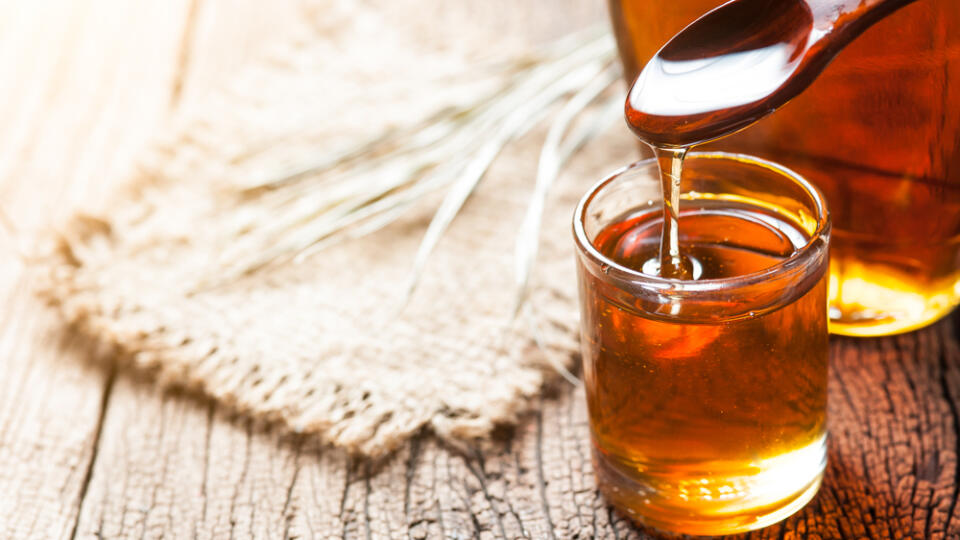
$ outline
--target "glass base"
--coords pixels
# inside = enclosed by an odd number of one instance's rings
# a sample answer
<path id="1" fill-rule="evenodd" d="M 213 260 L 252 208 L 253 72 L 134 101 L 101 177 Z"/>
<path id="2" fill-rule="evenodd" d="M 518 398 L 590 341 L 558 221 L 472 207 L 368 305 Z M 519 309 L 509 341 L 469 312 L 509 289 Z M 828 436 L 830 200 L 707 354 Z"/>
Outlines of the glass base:
<path id="1" fill-rule="evenodd" d="M 676 463 L 640 466 L 623 464 L 605 455 L 595 447 L 593 451 L 593 460 L 600 491 L 609 502 L 638 524 L 668 533 L 698 535 L 723 535 L 740 533 L 769 526 L 790 516 L 807 504 L 818 491 L 826 464 L 826 441 L 824 437 L 807 446 L 782 455 L 757 461 L 746 467 L 741 462 L 734 468 L 722 463 L 700 463 L 698 468 L 705 472 L 695 473 L 691 470 L 680 470 Z"/>
<path id="2" fill-rule="evenodd" d="M 874 337 L 909 332 L 929 325 L 950 313 L 960 302 L 960 280 L 953 276 L 932 284 L 920 283 L 916 277 L 882 266 L 844 261 L 842 274 L 832 263 L 829 286 L 829 308 L 830 322 L 829 329 L 832 334 L 860 337 Z"/>

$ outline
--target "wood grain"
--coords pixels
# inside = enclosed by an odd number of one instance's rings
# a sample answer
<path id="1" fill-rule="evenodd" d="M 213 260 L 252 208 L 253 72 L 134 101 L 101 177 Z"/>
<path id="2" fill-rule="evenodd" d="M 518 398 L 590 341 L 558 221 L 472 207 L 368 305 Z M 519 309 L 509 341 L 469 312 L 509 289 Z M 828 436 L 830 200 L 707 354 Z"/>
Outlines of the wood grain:
<path id="1" fill-rule="evenodd" d="M 72 2 L 44 1 L 5 3 L 0 8 L 4 31 L 0 40 L 0 118 L 0 210 L 26 234 L 81 200 L 93 200 L 108 189 L 108 171 L 124 164 L 149 136 L 151 128 L 169 112 L 167 83 L 174 66 L 155 61 L 145 70 L 143 59 L 168 54 L 182 25 L 181 6 L 171 1 L 163 9 L 135 8 L 128 2 Z M 2 370 L 0 393 L 0 536 L 11 538 L 49 538 L 73 536 L 79 509 L 87 488 L 101 430 L 101 419 L 109 396 L 111 372 L 91 365 L 98 354 L 93 345 L 62 331 L 58 321 L 30 295 L 30 280 L 14 249 L 34 247 L 27 243 L 21 247 L 5 234 L 0 272 L 0 290 L 5 302 L 0 338 Z M 103 53 L 107 35 L 114 41 L 114 51 L 108 59 Z M 121 49 L 119 43 L 139 39 L 135 48 Z"/>
<path id="2" fill-rule="evenodd" d="M 540 411 L 486 445 L 453 447 L 424 434 L 379 463 L 358 460 L 308 440 L 232 415 L 199 397 L 157 390 L 147 379 L 103 367 L 102 351 L 60 328 L 54 316 L 29 295 L 30 278 L 15 255 L 15 242 L 0 242 L 0 290 L 5 306 L 0 322 L 0 538 L 42 538 L 651 538 L 606 505 L 595 491 L 582 390 L 562 383 L 547 392 Z M 88 1 L 46 0 L 0 4 L 0 209 L 26 233 L 57 220 L 70 206 L 98 203 L 162 122 L 174 115 L 179 103 L 203 92 L 275 34 L 299 10 L 293 2 L 266 10 L 259 1 L 189 0 L 142 4 L 111 0 Z M 872 340 L 833 339 L 830 394 L 830 463 L 824 486 L 814 502 L 797 515 L 749 538 L 960 538 L 957 453 L 960 422 L 960 316 L 955 315 L 930 328 L 904 336 Z"/>
<path id="3" fill-rule="evenodd" d="M 80 532 L 88 535 L 216 538 L 220 536 L 322 538 L 650 538 L 655 536 L 637 527 L 607 506 L 594 489 L 583 392 L 564 383 L 542 400 L 542 411 L 484 447 L 453 447 L 422 435 L 395 455 L 377 463 L 353 460 L 339 452 L 219 413 L 198 399 L 157 392 L 150 384 L 120 377 L 111 395 L 122 402 L 139 405 L 125 412 L 111 406 L 103 428 L 114 440 L 108 452 L 101 448 L 80 522 Z M 957 400 L 960 396 L 960 348 L 956 339 L 960 319 L 955 316 L 931 328 L 904 336 L 875 340 L 834 339 L 830 397 L 830 462 L 823 489 L 809 506 L 787 521 L 744 538 L 955 538 L 960 532 L 956 493 Z"/>
<path id="4" fill-rule="evenodd" d="M 58 319 L 31 295 L 31 279 L 19 257 L 37 248 L 29 239 L 41 227 L 53 225 L 75 206 L 95 206 L 111 189 L 111 179 L 121 178 L 157 128 L 174 114 L 179 99 L 189 92 L 199 93 L 245 59 L 244 54 L 271 38 L 270 23 L 297 14 L 298 4 L 260 14 L 260 2 L 175 1 L 154 3 L 134 3 L 121 0 L 43 0 L 0 3 L 0 158 L 0 291 L 5 307 L 0 320 L 0 538 L 63 538 L 77 536 L 81 506 L 87 498 L 108 407 L 125 410 L 124 395 L 112 393 L 114 377 L 96 346 L 64 331 Z M 16 225 L 18 238 L 10 237 L 10 224 Z"/>

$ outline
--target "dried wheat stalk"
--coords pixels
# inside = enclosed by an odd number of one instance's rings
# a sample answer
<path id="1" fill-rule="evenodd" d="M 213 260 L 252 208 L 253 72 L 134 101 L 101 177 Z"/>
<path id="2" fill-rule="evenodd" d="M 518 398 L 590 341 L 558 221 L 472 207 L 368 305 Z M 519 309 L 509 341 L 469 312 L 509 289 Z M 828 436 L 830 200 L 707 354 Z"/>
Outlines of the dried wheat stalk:
<path id="1" fill-rule="evenodd" d="M 554 113 L 537 170 L 536 187 L 516 245 L 517 308 L 522 304 L 537 251 L 541 213 L 547 192 L 567 159 L 619 114 L 618 99 L 608 101 L 571 132 L 571 125 L 620 77 L 613 40 L 604 29 L 593 29 L 550 44 L 527 55 L 480 70 L 481 76 L 493 79 L 493 90 L 472 96 L 465 103 L 448 105 L 421 122 L 402 130 L 387 130 L 350 149 L 333 154 L 319 154 L 313 162 L 243 187 L 230 194 L 234 204 L 256 206 L 258 213 L 232 212 L 233 222 L 224 223 L 220 233 L 228 242 L 216 265 L 216 276 L 202 280 L 200 288 L 215 286 L 273 264 L 303 260 L 339 239 L 367 234 L 391 223 L 424 197 L 440 190 L 447 190 L 416 252 L 406 294 L 411 294 L 434 247 L 504 146 L 538 124 L 561 102 L 559 112 Z M 261 220 L 265 209 L 272 219 Z"/>

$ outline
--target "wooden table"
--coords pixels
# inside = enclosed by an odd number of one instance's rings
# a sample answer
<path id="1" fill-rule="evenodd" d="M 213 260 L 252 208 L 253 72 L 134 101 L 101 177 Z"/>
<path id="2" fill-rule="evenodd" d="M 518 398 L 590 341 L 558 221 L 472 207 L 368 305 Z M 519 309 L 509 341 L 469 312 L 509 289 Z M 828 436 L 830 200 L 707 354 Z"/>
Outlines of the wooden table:
<path id="1" fill-rule="evenodd" d="M 61 328 L 56 317 L 30 294 L 31 276 L 16 255 L 16 241 L 0 236 L 0 291 L 6 306 L 0 321 L 0 538 L 185 537 L 545 538 L 648 537 L 607 506 L 594 490 L 582 392 L 563 383 L 547 391 L 541 409 L 487 447 L 451 447 L 424 435 L 380 463 L 352 460 L 339 452 L 232 414 L 201 398 L 157 390 L 147 379 L 109 367 L 109 352 Z M 122 0 L 39 0 L 0 4 L 0 209 L 25 235 L 62 217 L 69 208 L 101 200 L 162 122 L 189 96 L 204 90 L 244 60 L 282 22 L 298 15 L 294 6 L 250 0 L 166 0 L 157 3 Z M 954 316 L 928 329 L 896 338 L 873 340 L 833 339 L 832 348 L 830 468 L 824 485 L 814 503 L 782 524 L 754 534 L 755 538 L 960 538 L 957 451 L 960 428 L 960 317 Z"/>

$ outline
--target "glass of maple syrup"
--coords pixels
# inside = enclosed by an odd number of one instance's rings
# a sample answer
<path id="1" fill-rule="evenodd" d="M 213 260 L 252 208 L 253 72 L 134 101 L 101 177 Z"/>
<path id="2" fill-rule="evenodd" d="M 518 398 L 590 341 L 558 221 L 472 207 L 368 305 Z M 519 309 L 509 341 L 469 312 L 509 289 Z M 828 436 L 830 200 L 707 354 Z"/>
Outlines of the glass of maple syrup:
<path id="1" fill-rule="evenodd" d="M 666 215 L 658 160 L 639 161 L 601 181 L 580 201 L 572 223 L 577 251 L 584 375 L 593 447 L 593 460 L 600 490 L 611 503 L 636 522 L 664 531 L 703 535 L 738 533 L 770 525 L 797 511 L 817 493 L 825 465 L 828 344 L 828 246 L 830 223 L 823 195 L 805 179 L 782 166 L 753 157 L 721 153 L 689 153 L 684 162 L 675 225 L 678 264 L 686 269 L 680 278 L 663 277 L 660 267 L 671 254 L 661 249 Z"/>

